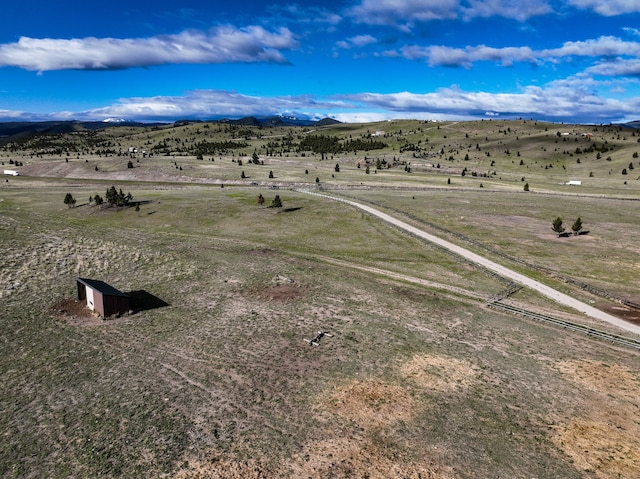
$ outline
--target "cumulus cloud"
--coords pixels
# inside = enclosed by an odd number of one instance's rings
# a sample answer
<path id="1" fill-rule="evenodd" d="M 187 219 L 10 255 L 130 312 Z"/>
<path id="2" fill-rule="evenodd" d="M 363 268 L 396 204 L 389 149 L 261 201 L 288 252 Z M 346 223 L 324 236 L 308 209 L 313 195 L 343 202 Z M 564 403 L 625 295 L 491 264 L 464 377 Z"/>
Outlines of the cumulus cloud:
<path id="1" fill-rule="evenodd" d="M 640 59 L 621 59 L 619 58 L 612 61 L 599 62 L 599 63 L 587 69 L 586 72 L 591 74 L 603 76 L 612 76 L 616 77 L 623 76 L 640 77 Z"/>
<path id="2" fill-rule="evenodd" d="M 443 116 L 447 117 L 470 118 L 486 117 L 488 111 L 492 117 L 514 118 L 512 117 L 538 118 L 558 121 L 597 122 L 621 121 L 634 116 L 640 106 L 640 97 L 623 101 L 598 96 L 586 85 L 581 86 L 581 79 L 575 79 L 570 82 L 552 82 L 544 87 L 528 86 L 515 93 L 468 92 L 455 87 L 440 89 L 434 92 L 421 94 L 409 92 L 401 92 L 389 94 L 367 93 L 345 96 L 346 100 L 360 104 L 364 108 L 389 111 L 407 117 Z"/>
<path id="3" fill-rule="evenodd" d="M 460 8 L 465 18 L 469 19 L 477 17 L 488 17 L 499 16 L 514 19 L 518 21 L 523 22 L 535 16 L 541 16 L 552 12 L 552 9 L 546 0 L 469 0 L 469 6 Z"/>
<path id="4" fill-rule="evenodd" d="M 346 49 L 350 49 L 356 47 L 362 47 L 377 42 L 376 38 L 370 35 L 359 35 L 342 41 L 338 41 L 335 45 L 339 48 Z"/>
<path id="5" fill-rule="evenodd" d="M 463 48 L 456 48 L 440 45 L 423 46 L 411 45 L 404 46 L 397 52 L 385 52 L 386 57 L 400 56 L 410 60 L 419 61 L 425 61 L 431 66 L 443 66 L 471 68 L 475 62 L 484 61 L 490 61 L 499 63 L 505 66 L 510 66 L 515 63 L 524 62 L 539 64 L 545 61 L 557 62 L 568 57 L 578 57 L 611 58 L 621 56 L 640 57 L 640 43 L 625 41 L 616 37 L 604 36 L 597 39 L 573 42 L 566 42 L 557 49 L 534 50 L 526 46 L 496 48 L 484 45 L 472 46 L 467 46 Z"/>
<path id="6" fill-rule="evenodd" d="M 479 17 L 502 17 L 524 22 L 532 17 L 547 14 L 553 11 L 546 0 L 395 0 L 361 0 L 358 4 L 347 11 L 347 16 L 356 22 L 372 25 L 379 25 L 394 26 L 409 31 L 416 23 L 461 18 L 468 20 Z"/>
<path id="7" fill-rule="evenodd" d="M 495 48 L 484 45 L 477 46 L 469 46 L 463 49 L 440 46 L 431 46 L 423 49 L 409 48 L 403 49 L 403 56 L 413 59 L 424 58 L 427 60 L 430 66 L 461 66 L 469 69 L 476 61 L 493 61 L 498 62 L 506 66 L 510 66 L 515 62 L 529 62 L 536 63 L 537 59 L 533 50 L 528 47 L 515 47 Z"/>
<path id="8" fill-rule="evenodd" d="M 573 6 L 578 8 L 592 10 L 604 16 L 612 16 L 630 13 L 636 13 L 640 12 L 640 3 L 636 0 L 568 0 L 568 3 Z"/>
<path id="9" fill-rule="evenodd" d="M 362 0 L 359 4 L 348 10 L 347 14 L 354 22 L 372 25 L 381 25 L 394 26 L 407 29 L 417 22 L 421 22 L 456 18 L 460 0 Z"/>
<path id="10" fill-rule="evenodd" d="M 165 121 L 172 121 L 179 118 L 189 118 L 206 119 L 226 117 L 233 118 L 253 115 L 258 116 L 267 116 L 283 114 L 298 114 L 304 116 L 313 116 L 318 112 L 334 110 L 348 106 L 343 100 L 323 100 L 311 95 L 264 97 L 247 95 L 235 92 L 219 90 L 194 90 L 179 96 L 162 96 L 125 98 L 110 106 L 76 113 L 76 117 L 83 119 L 100 119 L 114 117 L 148 121 L 152 120 Z"/>
<path id="11" fill-rule="evenodd" d="M 122 118 L 141 121 L 172 121 L 183 118 L 205 119 L 220 118 L 235 118 L 252 115 L 259 116 L 284 115 L 318 119 L 322 117 L 330 117 L 349 122 L 377 121 L 400 118 L 461 120 L 483 118 L 535 118 L 553 121 L 602 123 L 628 121 L 636 118 L 640 107 L 640 97 L 617 99 L 600 96 L 597 92 L 602 88 L 622 90 L 623 81 L 598 82 L 584 73 L 540 86 L 528 86 L 511 93 L 496 93 L 481 91 L 466 91 L 456 87 L 442 88 L 429 93 L 399 92 L 387 94 L 369 92 L 323 98 L 311 95 L 264 97 L 247 95 L 235 92 L 214 90 L 194 90 L 179 96 L 138 97 L 122 99 L 110 106 L 79 112 L 60 112 L 42 115 L 13 111 L 0 111 L 0 118 L 9 119 L 39 120 L 56 119 L 102 120 L 106 118 Z M 640 81 L 628 78 L 625 83 L 637 86 Z"/>
<path id="12" fill-rule="evenodd" d="M 297 42 L 289 29 L 282 28 L 275 32 L 270 32 L 259 26 L 251 26 L 240 29 L 230 26 L 221 26 L 206 32 L 190 30 L 174 35 L 165 35 L 148 38 L 121 39 L 109 38 L 51 39 L 47 38 L 39 39 L 23 37 L 16 43 L 0 45 L 0 66 L 13 66 L 34 71 L 77 69 L 90 69 L 97 70 L 120 69 L 168 64 L 254 62 L 289 63 L 280 50 L 297 48 Z"/>
<path id="13" fill-rule="evenodd" d="M 587 56 L 592 57 L 627 55 L 635 56 L 640 54 L 640 43 L 624 41 L 619 38 L 611 36 L 602 36 L 597 39 L 593 39 L 584 41 L 568 42 L 564 43 L 561 48 L 544 50 L 540 54 L 545 57 Z"/>

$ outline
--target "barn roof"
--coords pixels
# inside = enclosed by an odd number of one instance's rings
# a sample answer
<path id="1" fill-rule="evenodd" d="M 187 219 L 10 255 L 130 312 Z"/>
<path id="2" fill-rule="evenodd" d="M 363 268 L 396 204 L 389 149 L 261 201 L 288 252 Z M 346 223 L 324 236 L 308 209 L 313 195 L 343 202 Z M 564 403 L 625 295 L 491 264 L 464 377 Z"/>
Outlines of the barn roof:
<path id="1" fill-rule="evenodd" d="M 102 281 L 98 280 L 82 278 L 77 278 L 77 281 L 82 284 L 103 294 L 103 295 L 128 297 L 128 295 L 120 291 L 108 284 Z"/>

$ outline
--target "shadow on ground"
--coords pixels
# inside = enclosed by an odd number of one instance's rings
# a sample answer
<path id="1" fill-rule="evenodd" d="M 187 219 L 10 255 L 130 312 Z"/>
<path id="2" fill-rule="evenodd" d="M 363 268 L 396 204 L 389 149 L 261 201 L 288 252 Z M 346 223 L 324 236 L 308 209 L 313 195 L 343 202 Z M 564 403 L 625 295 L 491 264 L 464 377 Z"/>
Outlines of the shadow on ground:
<path id="1" fill-rule="evenodd" d="M 156 309 L 168 306 L 170 306 L 170 304 L 145 290 L 138 290 L 125 293 L 129 296 L 130 302 L 130 306 L 133 311 L 143 311 Z"/>

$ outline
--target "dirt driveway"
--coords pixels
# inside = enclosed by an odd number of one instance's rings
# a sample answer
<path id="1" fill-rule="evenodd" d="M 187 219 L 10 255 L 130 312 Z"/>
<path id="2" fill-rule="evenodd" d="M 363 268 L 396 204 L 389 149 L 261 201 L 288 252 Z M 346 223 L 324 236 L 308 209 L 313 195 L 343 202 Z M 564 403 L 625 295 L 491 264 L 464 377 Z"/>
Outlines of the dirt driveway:
<path id="1" fill-rule="evenodd" d="M 306 193 L 345 203 L 360 209 L 416 236 L 440 246 L 490 270 L 495 272 L 520 284 L 535 290 L 556 302 L 573 308 L 592 318 L 610 323 L 623 330 L 640 335 L 640 326 L 625 321 L 612 315 L 600 310 L 531 278 L 503 266 L 475 253 L 439 237 L 433 235 L 369 206 L 354 201 L 309 191 L 299 190 Z"/>

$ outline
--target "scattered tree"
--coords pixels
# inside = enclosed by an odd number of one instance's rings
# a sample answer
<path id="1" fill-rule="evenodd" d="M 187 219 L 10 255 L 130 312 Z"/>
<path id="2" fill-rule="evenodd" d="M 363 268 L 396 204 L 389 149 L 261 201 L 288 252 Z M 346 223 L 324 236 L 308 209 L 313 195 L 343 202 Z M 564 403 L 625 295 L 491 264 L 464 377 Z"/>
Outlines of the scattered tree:
<path id="1" fill-rule="evenodd" d="M 127 168 L 132 169 L 130 168 L 134 168 L 133 162 L 130 159 L 127 164 Z"/>
<path id="2" fill-rule="evenodd" d="M 269 174 L 269 179 L 273 179 L 274 177 L 273 171 L 270 171 Z"/>
<path id="3" fill-rule="evenodd" d="M 282 206 L 282 202 L 279 196 L 280 195 L 276 195 L 272 202 L 271 206 L 275 208 L 281 208 Z"/>
<path id="4" fill-rule="evenodd" d="M 529 183 L 525 183 L 524 187 L 524 191 L 529 191 Z"/>
<path id="5" fill-rule="evenodd" d="M 571 228 L 573 232 L 574 235 L 578 235 L 580 231 L 583 227 L 583 225 L 582 221 L 580 217 L 578 217 L 573 224 Z"/>
<path id="6" fill-rule="evenodd" d="M 558 234 L 559 237 L 565 230 L 562 219 L 558 217 L 553 221 L 552 226 L 552 230 Z"/>
<path id="7" fill-rule="evenodd" d="M 246 173 L 245 175 L 244 169 L 241 173 L 241 178 L 244 179 L 246 178 Z"/>
<path id="8" fill-rule="evenodd" d="M 340 172 L 340 167 L 338 163 L 335 166 L 334 170 L 336 171 L 334 172 Z"/>
<path id="9" fill-rule="evenodd" d="M 263 206 L 265 202 L 265 199 L 262 194 L 259 194 L 257 202 L 258 202 L 259 206 Z"/>
<path id="10" fill-rule="evenodd" d="M 75 207 L 76 201 L 73 197 L 71 193 L 67 193 L 65 196 L 64 200 L 64 204 L 68 206 L 70 208 Z"/>

